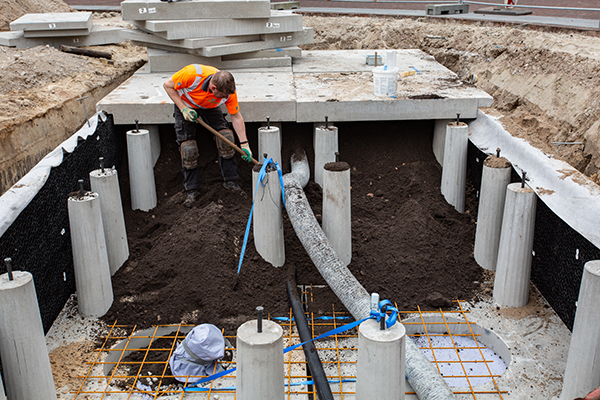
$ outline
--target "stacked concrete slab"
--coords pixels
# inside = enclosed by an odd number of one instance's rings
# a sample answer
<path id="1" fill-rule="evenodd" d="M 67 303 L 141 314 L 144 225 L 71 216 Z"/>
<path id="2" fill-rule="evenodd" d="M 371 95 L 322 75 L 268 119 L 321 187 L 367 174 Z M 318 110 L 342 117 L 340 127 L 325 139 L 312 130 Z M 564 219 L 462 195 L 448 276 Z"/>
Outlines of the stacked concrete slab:
<path id="1" fill-rule="evenodd" d="M 148 47 L 149 72 L 174 72 L 191 63 L 209 64 L 218 68 L 229 69 L 275 67 L 291 66 L 292 58 L 301 56 L 301 50 L 296 46 L 313 42 L 313 28 L 303 28 L 301 15 L 286 11 L 272 10 L 269 0 L 185 0 L 174 2 L 165 2 L 158 0 L 126 0 L 121 3 L 123 19 L 132 23 L 137 29 L 122 30 L 122 37 L 137 45 L 142 45 Z"/>
<path id="2" fill-rule="evenodd" d="M 84 46 L 110 44 L 117 43 L 123 40 L 119 34 L 120 28 L 101 26 L 93 26 L 92 12 L 76 12 L 72 13 L 55 13 L 27 14 L 14 21 L 10 25 L 11 32 L 0 32 L 0 45 L 21 48 L 28 48 L 46 44 L 57 47 L 61 45 L 66 45 L 79 47 Z"/>

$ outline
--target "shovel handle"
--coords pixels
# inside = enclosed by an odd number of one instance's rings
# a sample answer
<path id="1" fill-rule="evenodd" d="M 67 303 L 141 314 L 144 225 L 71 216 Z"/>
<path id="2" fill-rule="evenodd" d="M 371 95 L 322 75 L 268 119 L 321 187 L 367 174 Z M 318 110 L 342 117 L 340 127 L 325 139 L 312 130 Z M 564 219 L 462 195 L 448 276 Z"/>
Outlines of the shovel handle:
<path id="1" fill-rule="evenodd" d="M 231 147 L 239 153 L 244 156 L 248 155 L 241 149 L 236 145 L 214 129 L 206 123 L 200 118 L 199 117 L 196 121 L 212 133 Z M 251 157 L 251 161 L 256 165 L 260 164 L 257 160 Z"/>

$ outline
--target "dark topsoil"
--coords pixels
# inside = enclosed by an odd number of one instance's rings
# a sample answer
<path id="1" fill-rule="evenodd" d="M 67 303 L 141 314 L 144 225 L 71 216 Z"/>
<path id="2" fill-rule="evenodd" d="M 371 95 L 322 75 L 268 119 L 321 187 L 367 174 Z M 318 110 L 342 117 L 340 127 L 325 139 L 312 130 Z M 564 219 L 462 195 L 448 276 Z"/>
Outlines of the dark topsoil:
<path id="1" fill-rule="evenodd" d="M 126 159 L 121 176 L 123 201 L 130 248 L 130 260 L 113 276 L 114 304 L 103 318 L 106 322 L 143 327 L 182 322 L 189 324 L 211 323 L 225 330 L 225 335 L 234 335 L 239 324 L 255 317 L 254 307 L 262 305 L 270 316 L 289 316 L 286 278 L 290 267 L 297 267 L 298 285 L 326 284 L 297 238 L 284 212 L 286 265 L 276 269 L 261 259 L 254 248 L 251 230 L 238 284 L 233 290 L 246 225 L 251 207 L 251 165 L 239 160 L 240 184 L 247 196 L 224 190 L 216 161 L 216 150 L 210 134 L 203 130 L 199 138 L 201 182 L 199 198 L 190 210 L 182 206 L 184 196 L 179 156 L 172 127 L 162 127 L 162 152 L 155 168 L 158 204 L 151 212 L 131 211 Z M 353 258 L 349 268 L 368 292 L 378 292 L 382 298 L 397 303 L 400 310 L 433 309 L 432 294 L 450 299 L 470 300 L 479 290 L 482 271 L 472 257 L 475 229 L 473 201 L 468 201 L 468 213 L 460 214 L 447 204 L 440 192 L 441 168 L 436 162 L 431 149 L 433 121 L 338 123 L 340 159 L 351 165 Z M 287 174 L 293 145 L 300 143 L 306 151 L 312 167 L 314 160 L 312 146 L 312 124 L 283 124 L 283 172 Z M 313 313 L 326 314 L 345 309 L 330 290 L 319 290 L 310 306 Z M 321 220 L 322 194 L 320 187 L 311 180 L 305 190 L 317 219 Z M 246 124 L 252 150 L 257 151 L 257 124 Z"/>

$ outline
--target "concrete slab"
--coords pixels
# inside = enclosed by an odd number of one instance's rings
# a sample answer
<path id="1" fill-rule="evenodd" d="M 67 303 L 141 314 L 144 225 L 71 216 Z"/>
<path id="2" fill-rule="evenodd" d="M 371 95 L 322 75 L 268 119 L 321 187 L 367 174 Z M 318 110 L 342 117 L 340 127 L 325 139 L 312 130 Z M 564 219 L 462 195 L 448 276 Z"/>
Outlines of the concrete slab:
<path id="1" fill-rule="evenodd" d="M 163 2 L 159 0 L 149 0 L 145 1 L 133 0 L 126 0 L 121 3 L 122 15 L 123 20 L 130 21 L 155 20 L 181 20 L 215 18 L 217 19 L 232 18 L 270 18 L 270 2 L 267 0 L 213 0 L 170 2 Z"/>
<path id="2" fill-rule="evenodd" d="M 92 12 L 75 12 L 73 13 L 49 13 L 27 14 L 10 23 L 10 27 L 11 31 L 50 31 L 57 30 L 80 29 L 86 29 L 90 31 L 93 23 Z"/>
<path id="3" fill-rule="evenodd" d="M 420 119 L 451 119 L 456 117 L 456 113 L 460 113 L 462 118 L 475 118 L 478 107 L 489 107 L 493 101 L 491 96 L 471 85 L 463 84 L 455 74 L 438 63 L 430 56 L 419 50 L 398 50 L 396 64 L 402 71 L 413 67 L 419 70 L 418 74 L 399 79 L 396 98 L 381 98 L 374 95 L 373 79 L 370 66 L 363 66 L 365 51 L 332 52 L 328 51 L 306 51 L 301 60 L 295 61 L 293 67 L 296 89 L 297 112 L 296 121 L 301 122 L 321 121 L 326 114 L 331 121 L 405 120 Z"/>
<path id="4" fill-rule="evenodd" d="M 296 46 L 291 47 L 263 50 L 254 52 L 235 54 L 229 55 L 225 55 L 221 57 L 224 60 L 236 60 L 256 58 L 264 58 L 283 57 L 287 57 L 298 58 L 302 57 L 302 50 Z"/>
<path id="5" fill-rule="evenodd" d="M 171 73 L 135 73 L 134 75 L 98 103 L 96 108 L 114 115 L 115 124 L 129 124 L 137 118 L 142 124 L 158 124 L 173 123 L 173 105 L 162 86 L 164 82 L 171 77 Z M 241 112 L 246 122 L 263 122 L 268 114 L 272 121 L 291 121 L 295 120 L 296 110 L 294 92 L 294 83 L 291 70 L 287 72 L 265 72 L 265 69 L 251 72 L 232 71 L 235 77 Z"/>
<path id="6" fill-rule="evenodd" d="M 209 46 L 197 50 L 195 53 L 202 56 L 211 57 L 257 51 L 261 50 L 300 45 L 313 43 L 313 28 L 303 28 L 302 32 L 296 32 L 261 35 L 261 40 L 252 42 Z"/>
<path id="7" fill-rule="evenodd" d="M 532 11 L 527 9 L 521 8 L 517 8 L 511 7 L 509 8 L 501 6 L 494 6 L 492 7 L 487 7 L 479 9 L 474 11 L 474 13 L 479 14 L 486 14 L 505 15 L 518 16 L 523 15 L 527 15 L 532 14 Z"/>
<path id="8" fill-rule="evenodd" d="M 134 41 L 139 44 L 150 47 L 155 47 L 151 45 L 168 46 L 163 50 L 178 51 L 184 49 L 191 50 L 209 46 L 229 44 L 257 41 L 261 39 L 261 35 L 230 36 L 216 37 L 198 38 L 174 40 L 169 40 L 156 35 L 139 30 L 124 29 L 122 32 L 123 39 Z"/>
<path id="9" fill-rule="evenodd" d="M 124 41 L 119 34 L 123 28 L 95 25 L 89 35 L 70 37 L 27 38 L 24 37 L 23 31 L 14 31 L 0 32 L 0 45 L 24 49 L 42 45 L 49 45 L 57 48 L 61 45 L 66 45 L 79 47 L 84 46 L 101 45 L 119 43 Z"/>
<path id="10" fill-rule="evenodd" d="M 25 38 L 58 37 L 81 36 L 89 35 L 92 30 L 84 29 L 61 29 L 57 30 L 29 30 L 23 31 L 23 35 Z"/>
<path id="11" fill-rule="evenodd" d="M 287 67 L 291 70 L 292 59 L 288 56 L 282 57 L 271 57 L 225 60 L 221 57 L 214 57 L 210 58 L 184 53 L 172 52 L 148 48 L 148 63 L 150 72 L 175 72 L 187 65 L 192 64 L 204 64 L 227 70 L 234 69 L 282 67 Z"/>
<path id="12" fill-rule="evenodd" d="M 288 12 L 272 11 L 270 18 L 236 19 L 205 19 L 174 21 L 134 21 L 134 25 L 169 40 L 192 38 L 202 38 L 220 36 L 229 36 L 263 34 L 302 31 L 302 16 L 298 14 L 293 14 Z"/>
<path id="13" fill-rule="evenodd" d="M 307 122 L 322 121 L 326 114 L 330 121 L 441 119 L 455 119 L 458 112 L 463 119 L 475 118 L 479 107 L 489 107 L 493 101 L 491 96 L 471 85 L 461 82 L 454 73 L 439 64 L 430 56 L 419 50 L 397 50 L 397 66 L 402 68 L 415 67 L 420 74 L 399 78 L 397 98 L 383 98 L 374 96 L 373 78 L 370 66 L 360 66 L 365 62 L 363 50 L 345 51 L 306 51 L 301 59 L 294 59 L 292 71 L 282 72 L 267 69 L 232 71 L 236 79 L 240 104 L 245 120 L 249 122 L 264 121 L 268 114 L 272 121 L 288 121 Z M 142 124 L 172 123 L 172 103 L 162 88 L 163 82 L 171 76 L 167 73 L 137 73 L 126 82 L 98 103 L 98 108 L 113 114 L 116 124 L 130 124 L 132 119 L 139 119 Z"/>

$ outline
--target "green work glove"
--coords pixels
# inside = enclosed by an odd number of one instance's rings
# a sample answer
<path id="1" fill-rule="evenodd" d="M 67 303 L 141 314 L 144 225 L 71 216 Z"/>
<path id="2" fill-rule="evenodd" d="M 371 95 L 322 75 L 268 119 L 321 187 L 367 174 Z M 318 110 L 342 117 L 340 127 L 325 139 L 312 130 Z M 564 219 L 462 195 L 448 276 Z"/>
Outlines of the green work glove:
<path id="1" fill-rule="evenodd" d="M 249 144 L 247 142 L 242 144 L 241 145 L 241 149 L 247 154 L 241 156 L 242 159 L 247 162 L 252 162 L 252 152 L 251 152 Z"/>
<path id="2" fill-rule="evenodd" d="M 196 122 L 198 116 L 195 110 L 194 110 L 189 107 L 185 107 L 182 109 L 182 113 L 185 119 L 186 120 L 190 122 Z"/>

